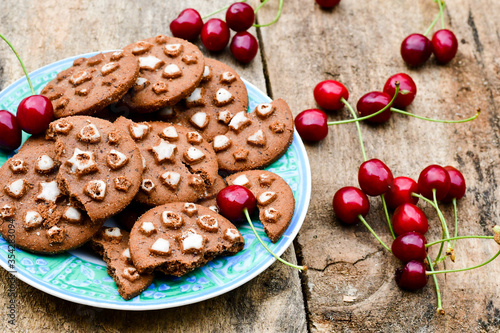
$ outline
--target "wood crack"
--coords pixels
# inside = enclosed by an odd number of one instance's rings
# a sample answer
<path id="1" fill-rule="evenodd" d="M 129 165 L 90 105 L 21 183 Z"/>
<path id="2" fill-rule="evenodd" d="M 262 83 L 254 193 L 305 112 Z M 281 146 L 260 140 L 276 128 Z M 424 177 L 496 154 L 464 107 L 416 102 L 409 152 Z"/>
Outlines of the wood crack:
<path id="1" fill-rule="evenodd" d="M 325 267 L 320 269 L 321 268 L 308 267 L 309 270 L 315 270 L 313 271 L 323 272 L 331 266 L 333 265 L 340 264 L 349 264 L 354 266 L 355 265 L 360 262 L 364 261 L 368 259 L 374 255 L 384 250 L 382 248 L 378 250 L 370 253 L 359 259 L 353 262 L 354 263 L 343 261 L 336 261 L 328 263 Z"/>

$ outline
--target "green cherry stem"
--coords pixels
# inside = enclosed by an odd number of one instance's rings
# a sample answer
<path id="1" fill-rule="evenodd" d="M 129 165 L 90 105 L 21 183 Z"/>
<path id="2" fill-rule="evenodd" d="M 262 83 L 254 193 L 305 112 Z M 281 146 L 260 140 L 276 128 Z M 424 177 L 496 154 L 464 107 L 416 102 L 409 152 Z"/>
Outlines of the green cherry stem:
<path id="1" fill-rule="evenodd" d="M 449 238 L 445 238 L 440 240 L 429 243 L 428 243 L 424 246 L 427 248 L 434 245 L 446 242 L 459 240 L 462 239 L 494 239 L 494 236 L 471 235 L 470 235 L 466 235 L 468 236 L 458 236 Z"/>
<path id="2" fill-rule="evenodd" d="M 16 56 L 20 63 L 25 75 L 29 85 L 32 95 L 35 95 L 35 91 L 24 64 L 17 52 L 10 42 L 1 34 L 0 33 L 0 38 L 2 38 L 8 45 L 12 50 Z"/>
<path id="3" fill-rule="evenodd" d="M 306 265 L 302 266 L 295 265 L 287 261 L 282 259 L 272 252 L 263 241 L 258 234 L 257 231 L 254 226 L 249 215 L 248 210 L 247 208 L 244 208 L 243 211 L 250 226 L 253 232 L 258 240 L 267 251 L 275 258 L 279 261 L 286 265 L 299 270 L 304 271 L 308 269 Z"/>
<path id="4" fill-rule="evenodd" d="M 459 269 L 444 270 L 438 271 L 434 271 L 426 272 L 427 275 L 443 274 L 457 272 L 472 270 L 478 268 L 482 267 L 482 266 L 486 265 L 496 259 L 500 254 L 500 249 L 493 257 L 482 263 L 478 265 L 470 267 Z"/>
<path id="5" fill-rule="evenodd" d="M 417 115 L 403 110 L 392 107 L 389 109 L 393 112 L 398 113 L 415 118 L 432 122 L 441 123 L 463 123 L 471 121 L 477 119 L 481 112 L 482 111 L 478 110 L 474 116 L 465 119 L 455 120 L 444 120 L 429 118 Z"/>
<path id="6" fill-rule="evenodd" d="M 436 189 L 433 189 L 432 191 L 433 195 L 433 199 L 438 216 L 441 222 L 446 235 L 446 238 L 450 238 L 449 231 L 446 221 L 444 217 L 444 216 L 439 208 L 437 201 L 436 193 Z"/>
<path id="7" fill-rule="evenodd" d="M 441 23 L 442 29 L 445 29 L 444 12 L 444 8 L 445 4 L 443 0 L 437 0 L 439 8 L 439 14 L 441 17 Z"/>
<path id="8" fill-rule="evenodd" d="M 437 277 L 436 275 L 432 275 L 434 281 L 437 299 L 437 313 L 442 314 L 444 315 L 444 311 L 442 307 L 442 303 L 440 290 L 438 282 Z M 434 271 L 433 265 L 429 256 L 428 254 L 427 256 L 427 260 L 429 264 L 429 267 L 431 272 L 435 272 Z"/>
<path id="9" fill-rule="evenodd" d="M 278 21 L 281 15 L 283 7 L 283 4 L 284 0 L 280 0 L 279 2 L 279 6 L 278 11 L 274 19 L 274 20 L 269 23 L 265 24 L 254 24 L 253 26 L 258 28 L 265 27 L 272 25 Z M 255 14 L 265 3 L 269 0 L 265 0 L 261 5 L 259 5 L 255 11 Z"/>
<path id="10" fill-rule="evenodd" d="M 427 36 L 433 28 L 439 19 L 441 15 L 440 11 L 436 16 L 435 18 L 424 34 L 424 36 Z"/>
<path id="11" fill-rule="evenodd" d="M 340 121 L 328 122 L 327 123 L 328 126 L 343 124 L 349 123 L 358 122 L 371 118 L 383 112 L 389 108 L 392 104 L 399 93 L 399 86 L 400 86 L 399 82 L 395 82 L 396 89 L 394 95 L 391 100 L 390 103 L 380 110 L 372 114 L 362 117 L 354 117 L 353 119 L 349 119 Z M 342 102 L 345 104 L 343 100 Z"/>
<path id="12" fill-rule="evenodd" d="M 363 140 L 361 129 L 358 121 L 355 122 L 356 125 L 359 139 L 363 157 L 364 161 L 367 161 L 367 157 L 364 145 Z M 342 97 L 341 100 L 342 103 L 348 108 L 352 115 L 354 119 L 357 119 L 357 115 L 356 113 L 350 104 Z"/>
<path id="13" fill-rule="evenodd" d="M 259 6 L 255 9 L 254 13 L 257 14 L 257 12 L 270 0 L 265 0 L 261 2 Z"/>
<path id="14" fill-rule="evenodd" d="M 392 251 L 380 238 L 376 233 L 370 226 L 366 221 L 362 215 L 358 215 L 358 217 L 365 226 L 379 242 L 379 243 L 391 253 L 392 253 Z"/>
<path id="15" fill-rule="evenodd" d="M 384 193 L 380 196 L 381 198 L 381 199 L 384 211 L 390 232 L 394 240 L 396 238 L 395 233 L 394 233 L 390 217 L 389 215 L 387 206 Z"/>
<path id="16" fill-rule="evenodd" d="M 202 16 L 202 20 L 204 20 L 216 14 L 218 14 L 218 13 L 228 9 L 231 5 L 228 5 L 215 11 L 203 17 Z M 245 2 L 248 0 L 239 0 L 239 2 Z"/>

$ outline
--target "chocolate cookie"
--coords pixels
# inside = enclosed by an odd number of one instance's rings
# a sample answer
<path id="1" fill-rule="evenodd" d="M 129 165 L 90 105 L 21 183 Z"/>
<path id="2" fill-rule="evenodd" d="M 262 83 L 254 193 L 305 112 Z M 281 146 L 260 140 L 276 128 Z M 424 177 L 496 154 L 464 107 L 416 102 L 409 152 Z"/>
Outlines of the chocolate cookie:
<path id="1" fill-rule="evenodd" d="M 51 123 L 47 132 L 47 138 L 56 139 L 56 144 L 58 148 L 58 158 L 62 164 L 57 180 L 60 186 L 69 195 L 72 202 L 85 210 L 93 221 L 103 220 L 118 213 L 130 203 L 137 193 L 141 184 L 143 165 L 141 154 L 135 143 L 127 133 L 123 132 L 108 121 L 92 117 L 82 116 L 75 116 L 57 120 Z"/>
<path id="2" fill-rule="evenodd" d="M 193 202 L 203 197 L 206 190 L 214 183 L 218 168 L 215 153 L 210 145 L 196 132 L 181 126 L 163 122 L 136 123 L 121 116 L 115 123 L 117 127 L 126 132 L 134 139 L 144 159 L 144 171 L 141 188 L 135 199 L 152 207 L 170 202 L 185 201 Z"/>
<path id="3" fill-rule="evenodd" d="M 139 73 L 139 67 L 138 60 L 129 52 L 124 50 L 96 55 L 90 58 L 81 58 L 74 61 L 73 66 L 59 73 L 55 79 L 48 83 L 40 93 L 44 95 L 52 101 L 54 108 L 54 117 L 58 118 L 76 115 L 90 115 L 119 100 L 135 83 Z"/>
<path id="4" fill-rule="evenodd" d="M 141 41 L 125 47 L 124 50 L 133 53 L 139 62 L 140 73 L 132 89 L 123 97 L 122 102 L 135 112 L 152 112 L 164 107 L 171 106 L 191 94 L 201 81 L 204 69 L 204 57 L 196 46 L 182 39 L 161 35 Z"/>
<path id="5" fill-rule="evenodd" d="M 195 203 L 209 208 L 218 214 L 219 210 L 217 206 L 216 198 L 219 192 L 226 187 L 226 185 L 225 181 L 221 176 L 217 176 L 214 184 L 206 191 L 201 199 L 197 202 Z"/>
<path id="6" fill-rule="evenodd" d="M 150 272 L 157 270 L 169 275 L 181 276 L 205 264 L 217 256 L 229 255 L 234 254 L 242 250 L 244 246 L 244 239 L 235 226 L 222 216 L 205 207 L 190 203 L 172 203 L 154 208 L 145 213 L 135 224 L 130 235 L 130 251 L 134 264 L 139 272 Z"/>
<path id="7" fill-rule="evenodd" d="M 228 185 L 238 185 L 247 187 L 256 197 L 259 210 L 259 217 L 266 233 L 273 243 L 277 242 L 289 226 L 293 216 L 295 207 L 295 200 L 292 191 L 286 182 L 280 177 L 272 172 L 259 170 L 253 170 L 234 174 L 226 178 Z"/>
<path id="8" fill-rule="evenodd" d="M 225 134 L 229 129 L 228 125 L 233 115 L 243 111 L 246 112 L 248 108 L 248 97 L 245 85 L 237 73 L 230 67 L 216 60 L 205 58 L 205 69 L 202 81 L 199 86 L 195 89 L 191 95 L 173 107 L 173 113 L 169 120 L 167 111 L 158 112 L 156 116 L 173 123 L 179 123 L 184 126 L 197 130 L 207 141 L 211 142 L 216 135 Z"/>
<path id="9" fill-rule="evenodd" d="M 271 103 L 259 104 L 252 113 L 240 112 L 233 116 L 229 123 L 230 130 L 224 135 L 215 135 L 212 145 L 217 154 L 218 163 L 220 169 L 230 172 L 234 172 L 262 168 L 270 164 L 282 156 L 287 150 L 288 146 L 292 143 L 294 126 L 293 123 L 293 116 L 286 102 L 280 98 Z"/>
<path id="10" fill-rule="evenodd" d="M 16 244 L 19 248 L 38 253 L 58 253 L 78 247 L 90 239 L 102 224 L 92 222 L 85 212 L 70 203 L 68 199 L 59 188 L 56 179 L 59 168 L 59 164 L 56 158 L 55 142 L 47 141 L 42 137 L 30 137 L 18 153 L 7 161 L 0 169 L 0 178 L 3 182 L 0 194 L 0 232 L 5 239 Z"/>
<path id="11" fill-rule="evenodd" d="M 118 228 L 103 227 L 91 240 L 90 244 L 97 253 L 102 256 L 107 265 L 107 274 L 113 278 L 117 286 L 119 294 L 127 301 L 140 294 L 152 284 L 154 278 L 154 274 L 139 273 L 132 263 L 129 247 L 129 233 Z"/>

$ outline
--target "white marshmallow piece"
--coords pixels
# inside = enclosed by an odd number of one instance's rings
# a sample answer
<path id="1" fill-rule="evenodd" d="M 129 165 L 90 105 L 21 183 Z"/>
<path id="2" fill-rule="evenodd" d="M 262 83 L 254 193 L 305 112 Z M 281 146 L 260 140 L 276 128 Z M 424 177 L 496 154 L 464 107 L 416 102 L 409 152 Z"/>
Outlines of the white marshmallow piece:
<path id="1" fill-rule="evenodd" d="M 178 139 L 178 134 L 174 126 L 169 126 L 165 128 L 162 133 L 163 135 L 166 139 L 174 141 Z"/>
<path id="2" fill-rule="evenodd" d="M 73 156 L 69 159 L 68 159 L 67 163 L 71 164 L 71 173 L 79 172 L 78 173 L 84 172 L 89 169 L 93 168 L 98 165 L 95 162 L 94 153 L 89 151 L 83 151 L 76 147 Z"/>
<path id="3" fill-rule="evenodd" d="M 240 236 L 240 234 L 237 229 L 232 228 L 228 228 L 225 233 L 225 237 L 226 235 L 228 239 L 233 240 L 234 240 Z"/>
<path id="4" fill-rule="evenodd" d="M 139 57 L 139 65 L 141 70 L 149 70 L 153 71 L 157 69 L 162 66 L 163 62 L 162 60 L 154 56 L 150 55 L 149 56 L 143 57 Z"/>
<path id="5" fill-rule="evenodd" d="M 188 233 L 183 234 L 183 238 L 182 242 L 183 248 L 184 251 L 193 250 L 198 250 L 202 249 L 203 245 L 203 239 L 202 235 L 196 233 L 194 230 L 191 229 L 186 232 Z"/>
<path id="6" fill-rule="evenodd" d="M 25 219 L 25 223 L 24 227 L 27 229 L 39 227 L 42 224 L 43 220 L 42 216 L 36 211 L 28 211 L 26 214 Z"/>
<path id="7" fill-rule="evenodd" d="M 125 258 L 127 259 L 131 259 L 130 251 L 129 248 L 126 248 L 122 253 L 121 255 Z"/>
<path id="8" fill-rule="evenodd" d="M 104 234 L 105 232 L 105 235 L 111 238 L 118 238 L 122 236 L 121 231 L 118 227 L 115 227 L 111 228 L 106 228 Z"/>
<path id="9" fill-rule="evenodd" d="M 197 88 L 186 98 L 186 102 L 189 103 L 194 103 L 192 104 L 200 103 L 202 100 L 202 88 Z"/>
<path id="10" fill-rule="evenodd" d="M 238 113 L 230 120 L 229 127 L 233 130 L 237 132 L 238 132 L 245 126 L 251 122 L 251 120 L 247 117 L 246 116 L 246 112 L 242 111 Z"/>
<path id="11" fill-rule="evenodd" d="M 204 129 L 208 124 L 209 120 L 207 113 L 203 112 L 197 112 L 190 118 L 190 122 L 198 128 L 200 129 Z"/>
<path id="12" fill-rule="evenodd" d="M 223 83 L 230 83 L 237 79 L 236 78 L 236 77 L 233 73 L 229 72 L 223 72 L 221 75 L 220 81 Z"/>
<path id="13" fill-rule="evenodd" d="M 42 182 L 40 183 L 41 189 L 41 193 L 37 196 L 37 200 L 40 200 L 48 202 L 56 202 L 57 198 L 59 197 L 61 193 L 59 189 L 56 181 L 52 181 L 50 182 Z"/>
<path id="14" fill-rule="evenodd" d="M 234 179 L 232 183 L 234 184 L 232 185 L 236 185 L 248 187 L 250 184 L 250 182 L 246 175 L 243 174 Z"/>
<path id="15" fill-rule="evenodd" d="M 97 142 L 100 140 L 101 136 L 99 131 L 95 125 L 93 124 L 88 124 L 81 129 L 78 136 L 80 140 L 81 140 L 85 142 Z"/>
<path id="16" fill-rule="evenodd" d="M 227 90 L 223 88 L 220 88 L 216 93 L 215 99 L 218 106 L 225 105 L 231 102 L 233 98 L 232 94 Z"/>
<path id="17" fill-rule="evenodd" d="M 149 235 L 155 232 L 155 227 L 153 223 L 151 222 L 143 222 L 141 226 L 141 229 L 145 234 Z"/>
<path id="18" fill-rule="evenodd" d="M 210 76 L 210 67 L 206 65 L 205 65 L 203 74 L 203 78 L 206 78 Z"/>
<path id="19" fill-rule="evenodd" d="M 138 124 L 131 124 L 130 129 L 132 137 L 136 140 L 139 140 L 144 138 L 149 131 L 150 127 L 148 124 L 144 124 L 140 123 Z"/>
<path id="20" fill-rule="evenodd" d="M 9 185 L 7 187 L 10 193 L 8 194 L 12 194 L 15 198 L 16 197 L 22 196 L 21 195 L 24 190 L 26 185 L 26 181 L 24 179 L 20 179 L 13 182 Z"/>
<path id="21" fill-rule="evenodd" d="M 124 166 L 128 161 L 128 157 L 124 154 L 114 149 L 113 149 L 109 152 L 108 156 L 109 158 L 108 163 L 112 169 L 118 169 Z"/>
<path id="22" fill-rule="evenodd" d="M 162 238 L 160 238 L 155 241 L 155 243 L 151 246 L 150 250 L 151 252 L 162 255 L 165 255 L 170 253 L 170 242 Z"/>
<path id="23" fill-rule="evenodd" d="M 227 124 L 230 122 L 233 117 L 233 116 L 229 110 L 222 110 L 224 111 L 220 111 L 218 115 L 218 121 L 223 122 L 221 123 Z"/>
<path id="24" fill-rule="evenodd" d="M 180 181 L 181 175 L 178 173 L 169 171 L 164 173 L 161 176 L 162 180 L 170 187 L 176 189 L 178 186 Z"/>
<path id="25" fill-rule="evenodd" d="M 150 179 L 143 179 L 141 185 L 141 189 L 146 192 L 148 193 L 152 191 L 155 187 L 155 186 L 154 182 Z"/>
<path id="26" fill-rule="evenodd" d="M 116 62 L 111 62 L 106 64 L 101 67 L 101 73 L 105 76 L 111 73 L 119 68 L 121 66 Z"/>
<path id="27" fill-rule="evenodd" d="M 230 147 L 231 143 L 231 141 L 227 136 L 223 135 L 218 135 L 214 137 L 213 143 L 213 147 L 216 152 L 225 150 Z"/>
<path id="28" fill-rule="evenodd" d="M 264 104 L 259 104 L 256 108 L 256 112 L 260 117 L 265 118 L 272 114 L 274 111 L 274 107 L 272 104 L 268 103 L 262 103 Z"/>
<path id="29" fill-rule="evenodd" d="M 176 150 L 176 145 L 168 143 L 168 142 L 162 139 L 160 143 L 156 146 L 154 146 L 150 149 L 155 153 L 155 157 L 159 163 L 160 163 L 166 160 L 173 160 L 173 157 Z"/>
<path id="30" fill-rule="evenodd" d="M 47 172 L 53 169 L 55 165 L 54 160 L 49 156 L 45 154 L 41 156 L 40 156 L 37 161 L 37 165 L 36 167 L 38 171 Z"/>
<path id="31" fill-rule="evenodd" d="M 71 222 L 77 222 L 81 220 L 81 214 L 79 210 L 73 207 L 68 207 L 65 212 L 63 216 L 65 219 Z"/>
<path id="32" fill-rule="evenodd" d="M 277 196 L 276 192 L 270 191 L 266 191 L 259 196 L 258 199 L 259 204 L 264 205 L 264 206 L 269 204 L 275 200 Z"/>
<path id="33" fill-rule="evenodd" d="M 166 66 L 163 73 L 163 76 L 167 78 L 174 78 L 178 77 L 182 75 L 182 72 L 180 68 L 175 64 L 170 64 Z"/>
<path id="34" fill-rule="evenodd" d="M 191 163 L 198 162 L 205 158 L 205 154 L 200 150 L 192 146 L 191 146 L 187 151 L 186 153 L 188 161 Z"/>
<path id="35" fill-rule="evenodd" d="M 266 141 L 266 139 L 262 130 L 260 129 L 251 135 L 247 138 L 248 143 L 255 145 L 261 146 L 265 145 Z"/>

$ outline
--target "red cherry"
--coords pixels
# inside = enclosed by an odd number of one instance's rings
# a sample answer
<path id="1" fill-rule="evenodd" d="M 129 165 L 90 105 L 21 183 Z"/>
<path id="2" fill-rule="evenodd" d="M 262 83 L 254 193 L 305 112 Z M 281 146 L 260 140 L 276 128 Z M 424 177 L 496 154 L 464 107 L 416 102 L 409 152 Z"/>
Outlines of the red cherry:
<path id="1" fill-rule="evenodd" d="M 420 174 L 418 181 L 418 186 L 420 194 L 431 200 L 433 199 L 433 189 L 437 190 L 436 191 L 436 196 L 437 200 L 441 200 L 445 198 L 449 190 L 451 185 L 450 181 L 450 177 L 447 171 L 442 167 L 438 165 L 430 165 L 423 170 Z"/>
<path id="2" fill-rule="evenodd" d="M 393 241 L 392 246 L 392 252 L 396 257 L 404 262 L 408 262 L 414 260 L 423 261 L 427 255 L 427 251 L 425 246 L 426 242 L 427 244 L 425 236 L 417 232 L 409 232 L 403 234 L 399 236 Z"/>
<path id="3" fill-rule="evenodd" d="M 13 150 L 17 149 L 21 145 L 22 137 L 22 132 L 18 123 L 17 117 L 8 111 L 4 110 L 0 110 L 0 149 Z"/>
<path id="4" fill-rule="evenodd" d="M 348 101 L 349 93 L 346 87 L 341 83 L 337 81 L 333 80 L 327 80 L 321 82 L 317 84 L 314 90 L 314 97 L 318 105 L 322 108 L 328 111 L 332 111 L 341 109 L 344 105 L 341 100 L 341 97 Z"/>
<path id="5" fill-rule="evenodd" d="M 30 134 L 40 134 L 46 130 L 53 119 L 53 106 L 51 102 L 47 97 L 40 95 L 32 95 L 22 100 L 17 109 L 17 114 L 18 122 L 22 130 Z"/>
<path id="6" fill-rule="evenodd" d="M 364 193 L 371 196 L 377 196 L 386 193 L 389 189 L 392 184 L 394 179 L 391 170 L 381 161 L 377 159 L 372 159 L 362 163 L 359 169 L 358 174 L 358 178 L 359 184 Z"/>
<path id="7" fill-rule="evenodd" d="M 374 92 L 370 92 L 362 96 L 359 100 L 357 104 L 357 108 L 358 112 L 362 117 L 367 116 L 376 112 L 382 109 L 389 104 L 392 98 L 388 93 L 375 91 Z M 392 113 L 389 107 L 387 110 L 378 115 L 368 119 L 366 121 L 373 123 L 383 123 L 389 120 L 392 114 Z"/>
<path id="8" fill-rule="evenodd" d="M 203 26 L 201 33 L 201 40 L 204 46 L 210 51 L 217 52 L 223 50 L 227 45 L 229 41 L 230 37 L 230 32 L 228 27 L 226 23 L 219 19 L 214 18 L 207 21 Z"/>
<path id="9" fill-rule="evenodd" d="M 445 166 L 444 168 L 448 173 L 450 177 L 450 188 L 446 197 L 441 201 L 448 202 L 452 202 L 452 199 L 455 198 L 458 200 L 462 198 L 465 194 L 466 190 L 466 186 L 465 179 L 463 175 L 460 171 L 455 168 L 451 166 Z"/>
<path id="10" fill-rule="evenodd" d="M 324 8 L 332 8 L 336 6 L 340 3 L 341 0 L 316 0 L 316 3 L 320 6 Z"/>
<path id="11" fill-rule="evenodd" d="M 366 216 L 368 213 L 370 208 L 369 201 L 366 195 L 359 189 L 355 187 L 343 187 L 336 192 L 333 199 L 333 208 L 336 215 L 339 220 L 347 224 L 352 224 L 358 222 L 358 215 Z"/>
<path id="12" fill-rule="evenodd" d="M 442 29 L 435 32 L 432 38 L 433 53 L 439 63 L 445 64 L 451 61 L 455 56 L 457 52 L 458 46 L 458 42 L 456 37 L 452 31 L 446 29 Z"/>
<path id="13" fill-rule="evenodd" d="M 235 58 L 239 61 L 243 63 L 248 63 L 254 59 L 258 51 L 258 43 L 256 38 L 248 32 L 244 31 L 243 32 L 239 32 L 234 35 L 231 41 L 230 48 L 231 52 Z"/>
<path id="14" fill-rule="evenodd" d="M 308 109 L 298 114 L 295 119 L 295 127 L 302 139 L 306 141 L 315 142 L 323 140 L 328 134 L 327 117 L 326 113 L 318 109 Z"/>
<path id="15" fill-rule="evenodd" d="M 402 41 L 401 48 L 401 54 L 404 61 L 410 66 L 414 66 L 416 67 L 421 65 L 427 61 L 431 55 L 432 51 L 432 43 L 428 38 L 421 34 L 411 34 Z"/>
<path id="16" fill-rule="evenodd" d="M 252 192 L 245 187 L 237 185 L 232 185 L 225 188 L 219 192 L 216 199 L 220 214 L 224 216 L 233 222 L 239 222 L 246 219 L 243 212 L 243 208 L 247 208 L 250 215 L 255 210 L 256 206 L 256 199 Z"/>
<path id="17" fill-rule="evenodd" d="M 421 234 L 425 234 L 428 230 L 428 220 L 424 212 L 420 208 L 413 204 L 409 203 L 405 203 L 396 208 L 393 215 L 392 220 L 393 229 L 396 235 L 401 235 L 408 232 L 417 232 Z"/>
<path id="18" fill-rule="evenodd" d="M 251 6 L 243 2 L 236 2 L 229 7 L 226 12 L 226 22 L 230 29 L 238 32 L 248 30 L 253 24 L 255 19 L 255 15 L 254 11 Z"/>
<path id="19" fill-rule="evenodd" d="M 406 177 L 396 177 L 392 185 L 389 190 L 385 195 L 385 197 L 387 204 L 391 209 L 395 209 L 399 206 L 405 203 L 409 203 L 416 204 L 419 199 L 411 195 L 413 193 L 419 193 L 418 185 L 413 179 Z"/>
<path id="20" fill-rule="evenodd" d="M 405 264 L 405 266 L 401 269 L 396 269 L 395 279 L 398 286 L 402 289 L 410 291 L 415 291 L 423 288 L 426 286 L 428 279 L 426 273 L 426 269 L 424 263 L 420 261 L 413 260 Z"/>
<path id="21" fill-rule="evenodd" d="M 412 103 L 417 93 L 417 88 L 415 83 L 412 78 L 408 75 L 404 73 L 399 73 L 390 77 L 385 84 L 383 90 L 386 93 L 392 98 L 394 96 L 396 89 L 395 83 L 398 82 L 400 83 L 400 89 L 398 95 L 392 104 L 397 108 L 405 108 Z"/>
<path id="22" fill-rule="evenodd" d="M 181 38 L 192 41 L 196 39 L 199 36 L 203 26 L 203 22 L 201 17 L 199 13 L 195 9 L 189 8 L 182 11 L 177 18 L 173 20 L 170 24 L 170 29 L 172 33 L 175 37 Z"/>

